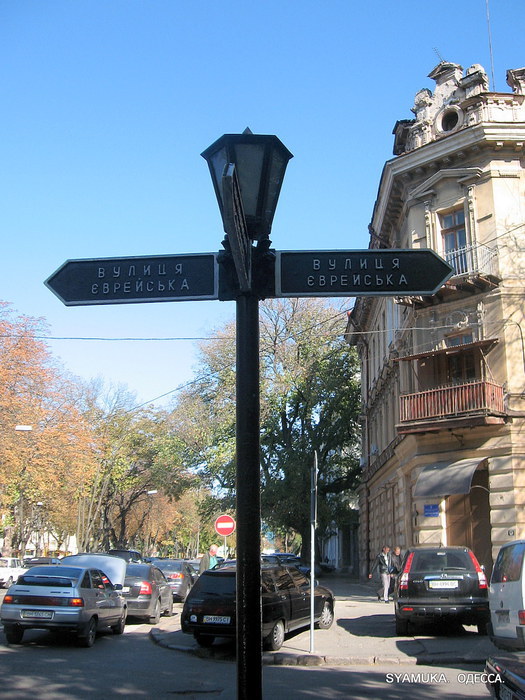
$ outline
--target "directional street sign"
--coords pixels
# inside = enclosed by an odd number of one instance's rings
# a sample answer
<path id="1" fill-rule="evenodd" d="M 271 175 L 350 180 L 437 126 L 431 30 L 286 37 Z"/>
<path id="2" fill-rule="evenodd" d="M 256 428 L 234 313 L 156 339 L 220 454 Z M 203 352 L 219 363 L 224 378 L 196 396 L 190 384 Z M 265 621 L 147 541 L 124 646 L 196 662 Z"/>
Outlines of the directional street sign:
<path id="1" fill-rule="evenodd" d="M 287 251 L 277 252 L 276 271 L 276 297 L 297 297 L 388 296 L 428 296 L 434 294 L 453 275 L 454 269 L 431 249 L 368 249 L 362 250 L 309 251 Z"/>
<path id="2" fill-rule="evenodd" d="M 215 522 L 215 530 L 218 534 L 226 537 L 226 536 L 232 535 L 236 528 L 236 523 L 233 517 L 229 515 L 225 514 L 218 517 Z"/>
<path id="3" fill-rule="evenodd" d="M 46 280 L 45 284 L 67 306 L 83 305 L 175 301 L 208 300 L 218 299 L 218 269 L 216 253 L 199 254 L 68 260 Z"/>

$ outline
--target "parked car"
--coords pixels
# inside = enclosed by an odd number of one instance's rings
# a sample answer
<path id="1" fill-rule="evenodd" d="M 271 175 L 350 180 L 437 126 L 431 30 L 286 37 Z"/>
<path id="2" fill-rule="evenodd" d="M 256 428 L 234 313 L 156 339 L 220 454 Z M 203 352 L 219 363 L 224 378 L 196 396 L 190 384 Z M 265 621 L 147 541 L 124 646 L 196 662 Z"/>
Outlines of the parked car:
<path id="1" fill-rule="evenodd" d="M 97 631 L 103 627 L 110 627 L 114 634 L 122 634 L 126 624 L 127 606 L 121 592 L 125 569 L 125 562 L 100 555 L 81 555 L 68 557 L 69 562 L 56 565 L 35 566 L 26 571 L 7 591 L 0 610 L 0 617 L 8 644 L 21 643 L 26 629 L 42 629 L 73 632 L 82 646 L 91 647 L 94 643 Z"/>
<path id="2" fill-rule="evenodd" d="M 193 584 L 196 577 L 191 566 L 185 560 L 179 559 L 153 559 L 151 563 L 159 568 L 164 574 L 172 591 L 173 599 L 175 600 L 184 601 Z"/>
<path id="3" fill-rule="evenodd" d="M 181 619 L 181 628 L 183 632 L 193 635 L 199 645 L 206 647 L 211 645 L 216 637 L 236 637 L 236 566 L 226 565 L 220 568 L 209 570 L 202 573 L 191 590 L 184 604 Z M 277 651 L 282 645 L 287 632 L 310 625 L 310 580 L 296 568 L 262 564 L 262 634 L 265 647 Z M 322 629 L 328 629 L 332 624 L 334 617 L 334 595 L 327 587 L 315 586 L 315 624 Z"/>
<path id="4" fill-rule="evenodd" d="M 27 570 L 23 565 L 20 559 L 13 557 L 0 557 L 0 585 L 7 588 L 15 581 L 17 580 L 19 576 Z"/>
<path id="5" fill-rule="evenodd" d="M 127 562 L 141 563 L 143 560 L 142 554 L 136 550 L 120 549 L 111 549 L 107 551 L 108 555 L 119 557 L 123 559 Z"/>
<path id="6" fill-rule="evenodd" d="M 195 558 L 197 559 L 185 560 L 193 571 L 194 579 L 195 581 L 198 576 L 199 576 L 199 572 L 200 560 L 199 558 Z"/>
<path id="7" fill-rule="evenodd" d="M 157 624 L 162 613 L 170 617 L 173 613 L 173 596 L 169 583 L 160 569 L 152 564 L 144 563 L 128 563 L 124 580 L 123 593 L 127 603 L 129 616 L 143 619 L 152 624 Z"/>
<path id="8" fill-rule="evenodd" d="M 498 700 L 525 700 L 525 653 L 511 653 L 509 654 L 500 654 L 491 656 L 486 660 L 485 669 L 486 685 L 492 696 Z"/>
<path id="9" fill-rule="evenodd" d="M 494 644 L 499 648 L 525 650 L 525 540 L 519 540 L 503 545 L 499 552 L 493 569 L 488 596 L 489 600 L 490 616 L 489 635 Z"/>
<path id="10" fill-rule="evenodd" d="M 56 557 L 46 557 L 33 557 L 28 559 L 24 559 L 24 566 L 28 568 L 34 566 L 53 565 L 57 565 L 61 563 L 61 559 Z"/>
<path id="11" fill-rule="evenodd" d="M 407 635 L 409 623 L 434 623 L 444 621 L 477 626 L 478 633 L 485 634 L 489 616 L 486 576 L 472 551 L 466 547 L 419 547 L 407 551 L 404 559 L 401 573 L 397 578 L 394 590 L 394 598 L 396 633 L 400 635 Z"/>

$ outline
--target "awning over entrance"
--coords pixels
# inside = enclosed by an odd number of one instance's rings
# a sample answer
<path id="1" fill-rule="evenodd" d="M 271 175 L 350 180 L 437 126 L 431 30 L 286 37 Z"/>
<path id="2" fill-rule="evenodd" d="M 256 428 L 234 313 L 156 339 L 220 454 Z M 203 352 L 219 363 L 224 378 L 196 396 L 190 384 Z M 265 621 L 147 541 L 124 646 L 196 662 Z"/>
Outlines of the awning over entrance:
<path id="1" fill-rule="evenodd" d="M 500 340 L 497 338 L 490 338 L 457 345 L 452 345 L 442 348 L 429 350 L 415 354 L 403 356 L 395 359 L 397 362 L 423 359 L 429 357 L 434 357 L 440 355 L 450 355 L 455 354 L 469 350 L 478 349 L 488 353 Z"/>
<path id="2" fill-rule="evenodd" d="M 452 462 L 439 462 L 425 466 L 418 476 L 414 492 L 414 498 L 419 500 L 456 494 L 465 494 L 470 491 L 473 475 L 477 468 L 485 459 L 471 458 Z"/>

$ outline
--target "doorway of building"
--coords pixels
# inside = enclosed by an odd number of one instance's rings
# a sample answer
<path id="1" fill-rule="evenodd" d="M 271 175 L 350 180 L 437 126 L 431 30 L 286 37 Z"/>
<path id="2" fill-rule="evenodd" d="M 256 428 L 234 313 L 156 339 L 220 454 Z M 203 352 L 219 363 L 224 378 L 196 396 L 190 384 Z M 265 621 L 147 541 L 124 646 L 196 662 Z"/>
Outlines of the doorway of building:
<path id="1" fill-rule="evenodd" d="M 446 523 L 447 545 L 452 546 L 457 545 L 470 547 L 479 561 L 484 567 L 487 578 L 490 578 L 493 564 L 492 553 L 488 480 L 488 469 L 478 470 L 474 472 L 470 493 L 453 495 L 446 498 Z"/>

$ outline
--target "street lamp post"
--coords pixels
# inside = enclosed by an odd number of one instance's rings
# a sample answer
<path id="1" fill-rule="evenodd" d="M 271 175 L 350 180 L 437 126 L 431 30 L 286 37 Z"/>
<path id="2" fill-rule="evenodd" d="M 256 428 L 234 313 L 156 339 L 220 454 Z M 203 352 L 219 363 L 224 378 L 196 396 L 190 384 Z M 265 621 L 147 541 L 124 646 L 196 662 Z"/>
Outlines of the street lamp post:
<path id="1" fill-rule="evenodd" d="M 260 463 L 260 420 L 259 335 L 258 302 L 266 296 L 272 282 L 271 277 L 273 268 L 269 234 L 287 164 L 292 155 L 276 136 L 256 135 L 247 130 L 242 134 L 228 134 L 223 136 L 201 154 L 208 163 L 226 234 L 223 244 L 225 250 L 219 260 L 226 272 L 223 278 L 228 280 L 219 291 L 219 298 L 236 300 L 236 472 L 237 568 L 237 690 L 239 699 L 254 700 L 262 699 L 261 552 Z"/>

